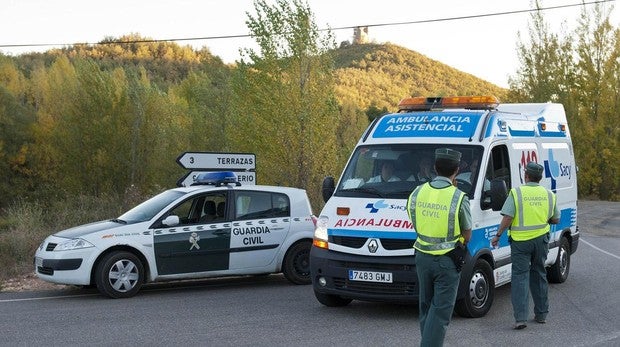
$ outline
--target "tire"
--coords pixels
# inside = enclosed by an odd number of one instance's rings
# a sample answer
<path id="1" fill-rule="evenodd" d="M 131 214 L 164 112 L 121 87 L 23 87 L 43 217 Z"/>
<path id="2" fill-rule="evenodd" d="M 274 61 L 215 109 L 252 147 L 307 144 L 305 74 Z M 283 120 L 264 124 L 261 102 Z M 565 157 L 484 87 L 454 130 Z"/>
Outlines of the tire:
<path id="1" fill-rule="evenodd" d="M 467 278 L 469 279 L 469 284 L 467 287 L 467 293 L 463 299 L 457 300 L 455 307 L 456 313 L 463 317 L 472 318 L 476 318 L 483 317 L 490 309 L 493 303 L 495 286 L 492 268 L 487 261 L 481 259 L 477 259 L 471 273 Z"/>
<path id="2" fill-rule="evenodd" d="M 557 257 L 555 263 L 551 267 L 547 268 L 547 278 L 549 282 L 554 283 L 561 283 L 565 282 L 568 277 L 570 268 L 570 245 L 568 239 L 565 237 L 561 237 Z"/>
<path id="3" fill-rule="evenodd" d="M 116 251 L 108 254 L 99 261 L 95 273 L 95 281 L 97 288 L 102 294 L 112 298 L 128 298 L 134 296 L 140 289 L 144 281 L 145 275 L 144 266 L 137 256 L 129 252 L 123 251 Z"/>
<path id="4" fill-rule="evenodd" d="M 347 306 L 352 300 L 353 299 L 345 298 L 336 295 L 332 295 L 320 293 L 315 290 L 314 292 L 315 296 L 320 303 L 326 306 L 331 307 L 338 307 Z"/>
<path id="5" fill-rule="evenodd" d="M 311 245 L 311 241 L 302 241 L 294 244 L 287 250 L 282 267 L 282 271 L 286 279 L 293 283 L 293 284 L 306 285 L 311 283 L 310 268 L 309 256 Z"/>

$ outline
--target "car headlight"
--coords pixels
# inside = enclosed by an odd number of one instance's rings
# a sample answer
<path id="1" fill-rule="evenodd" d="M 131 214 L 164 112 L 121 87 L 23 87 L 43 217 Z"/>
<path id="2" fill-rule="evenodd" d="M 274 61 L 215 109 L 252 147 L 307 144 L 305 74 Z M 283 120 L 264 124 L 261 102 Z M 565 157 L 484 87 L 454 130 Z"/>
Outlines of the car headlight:
<path id="1" fill-rule="evenodd" d="M 317 221 L 315 230 L 314 234 L 313 245 L 317 247 L 327 249 L 328 247 L 328 240 L 327 227 L 329 219 L 327 216 L 320 216 Z"/>
<path id="2" fill-rule="evenodd" d="M 62 251 L 80 249 L 94 247 L 94 245 L 87 241 L 83 239 L 71 239 L 58 244 L 54 249 L 54 251 Z"/>

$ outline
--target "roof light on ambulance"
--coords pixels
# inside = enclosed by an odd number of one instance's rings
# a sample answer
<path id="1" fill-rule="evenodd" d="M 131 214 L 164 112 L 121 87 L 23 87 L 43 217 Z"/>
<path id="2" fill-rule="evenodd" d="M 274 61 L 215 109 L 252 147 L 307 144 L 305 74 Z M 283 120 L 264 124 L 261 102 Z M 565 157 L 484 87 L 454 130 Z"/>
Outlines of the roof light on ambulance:
<path id="1" fill-rule="evenodd" d="M 495 109 L 499 105 L 499 101 L 497 97 L 488 95 L 490 96 L 461 96 L 439 97 L 415 97 L 402 99 L 398 105 L 399 111 L 419 111 L 435 109 L 460 108 L 469 109 Z"/>

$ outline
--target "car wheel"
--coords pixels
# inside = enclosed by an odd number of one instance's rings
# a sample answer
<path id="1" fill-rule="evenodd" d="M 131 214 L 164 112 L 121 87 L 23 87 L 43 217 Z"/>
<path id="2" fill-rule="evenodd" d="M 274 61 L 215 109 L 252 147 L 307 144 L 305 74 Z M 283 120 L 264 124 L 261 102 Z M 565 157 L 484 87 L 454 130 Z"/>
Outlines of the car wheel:
<path id="1" fill-rule="evenodd" d="M 556 283 L 561 283 L 565 282 L 568 277 L 570 268 L 570 247 L 568 239 L 565 237 L 561 237 L 557 257 L 555 262 L 552 266 L 547 269 L 547 278 L 549 282 Z"/>
<path id="2" fill-rule="evenodd" d="M 282 267 L 282 271 L 285 277 L 291 282 L 295 284 L 311 284 L 309 257 L 311 245 L 311 241 L 301 241 L 290 247 L 285 256 Z"/>
<path id="3" fill-rule="evenodd" d="M 129 252 L 121 251 L 108 254 L 100 260 L 96 268 L 95 277 L 96 286 L 101 293 L 112 298 L 126 298 L 134 296 L 139 290 L 143 284 L 145 275 L 144 266 L 137 256 Z"/>
<path id="4" fill-rule="evenodd" d="M 321 292 L 314 291 L 315 296 L 320 303 L 326 306 L 331 307 L 340 307 L 348 305 L 348 304 L 353 300 L 348 298 L 344 298 L 340 296 L 320 293 Z"/>
<path id="5" fill-rule="evenodd" d="M 475 264 L 469 277 L 468 275 L 469 282 L 467 289 L 467 293 L 464 298 L 457 301 L 455 306 L 455 310 L 460 316 L 465 317 L 478 318 L 484 316 L 489 310 L 493 302 L 495 285 L 493 275 L 493 271 L 488 262 L 482 259 L 478 259 Z"/>

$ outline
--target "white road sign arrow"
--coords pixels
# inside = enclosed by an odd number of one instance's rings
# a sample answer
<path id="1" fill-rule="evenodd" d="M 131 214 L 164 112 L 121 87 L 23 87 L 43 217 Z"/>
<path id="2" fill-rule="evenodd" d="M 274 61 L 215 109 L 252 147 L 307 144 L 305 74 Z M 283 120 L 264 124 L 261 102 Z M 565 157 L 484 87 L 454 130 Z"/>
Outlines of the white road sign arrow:
<path id="1" fill-rule="evenodd" d="M 255 154 L 247 153 L 226 153 L 204 152 L 185 152 L 178 157 L 176 161 L 181 166 L 186 169 L 215 170 L 244 170 L 253 171 L 256 167 L 256 158 Z"/>

